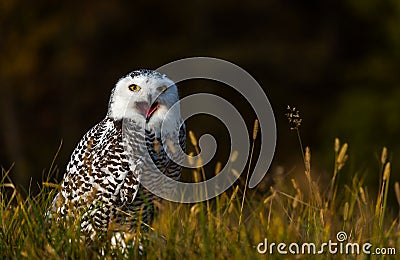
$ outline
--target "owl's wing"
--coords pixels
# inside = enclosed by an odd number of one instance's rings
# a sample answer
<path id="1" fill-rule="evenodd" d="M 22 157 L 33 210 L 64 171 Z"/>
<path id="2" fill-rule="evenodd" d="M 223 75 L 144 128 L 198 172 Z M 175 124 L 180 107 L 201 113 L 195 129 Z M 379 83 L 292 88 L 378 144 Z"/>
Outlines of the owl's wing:
<path id="1" fill-rule="evenodd" d="M 120 192 L 122 186 L 128 187 L 132 197 L 136 196 L 138 188 L 138 182 L 135 177 L 135 164 L 129 162 L 129 158 L 125 151 L 122 138 L 122 121 L 114 121 L 106 118 L 101 122 L 90 130 L 81 140 L 73 153 L 61 186 L 61 191 L 53 202 L 53 210 L 62 215 L 66 215 L 77 209 L 83 209 L 81 226 L 82 230 L 94 234 L 93 230 L 98 229 L 105 230 L 110 220 L 115 213 L 117 207 L 121 205 Z"/>

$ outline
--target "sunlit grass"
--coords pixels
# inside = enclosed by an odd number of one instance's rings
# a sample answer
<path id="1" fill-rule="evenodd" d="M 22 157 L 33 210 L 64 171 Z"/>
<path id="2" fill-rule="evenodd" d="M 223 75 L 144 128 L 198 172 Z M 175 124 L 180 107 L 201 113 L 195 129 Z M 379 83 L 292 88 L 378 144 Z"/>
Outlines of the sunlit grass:
<path id="1" fill-rule="evenodd" d="M 365 187 L 362 176 L 355 173 L 347 184 L 337 182 L 346 166 L 348 143 L 341 144 L 337 138 L 333 146 L 334 161 L 331 178 L 328 183 L 321 183 L 315 176 L 319 174 L 312 172 L 312 157 L 310 148 L 304 148 L 304 175 L 286 178 L 282 176 L 264 193 L 248 190 L 245 195 L 244 183 L 236 184 L 229 190 L 211 201 L 193 204 L 184 204 L 163 202 L 156 204 L 157 214 L 149 232 L 141 232 L 140 240 L 145 250 L 142 256 L 151 259 L 193 259 L 223 259 L 227 258 L 242 259 L 265 258 L 257 250 L 257 245 L 266 238 L 270 242 L 301 243 L 312 242 L 319 245 L 330 240 L 336 242 L 336 234 L 343 230 L 348 236 L 346 242 L 357 243 L 371 243 L 373 247 L 400 248 L 399 232 L 400 226 L 398 215 L 388 209 L 388 197 L 397 198 L 400 206 L 400 189 L 398 183 L 390 184 L 391 169 L 386 147 L 383 149 L 380 164 L 381 172 L 376 175 L 380 180 L 376 187 Z M 80 239 L 79 220 L 71 219 L 66 223 L 47 221 L 44 216 L 57 190 L 51 185 L 45 185 L 37 196 L 22 196 L 17 190 L 7 176 L 11 173 L 3 169 L 3 178 L 0 183 L 0 257 L 5 258 L 52 259 L 101 257 L 99 247 L 104 249 L 106 258 L 122 257 L 123 253 L 110 246 L 109 240 L 105 239 L 93 243 Z M 124 254 L 128 257 L 138 258 L 138 251 L 136 246 Z M 372 196 L 367 190 L 378 189 L 378 197 Z M 200 180 L 204 169 L 196 169 Z M 390 186 L 394 186 L 395 195 L 389 192 Z M 274 256 L 284 258 L 274 250 Z M 343 258 L 347 255 L 335 255 Z M 326 251 L 323 256 L 330 256 Z"/>

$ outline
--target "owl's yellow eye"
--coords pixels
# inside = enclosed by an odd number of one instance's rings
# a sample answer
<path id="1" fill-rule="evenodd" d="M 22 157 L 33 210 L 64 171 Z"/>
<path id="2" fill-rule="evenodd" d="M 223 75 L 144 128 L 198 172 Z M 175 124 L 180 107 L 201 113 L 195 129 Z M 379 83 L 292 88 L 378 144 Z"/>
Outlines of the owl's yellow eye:
<path id="1" fill-rule="evenodd" d="M 161 92 L 165 92 L 167 90 L 167 86 L 163 85 L 165 86 L 161 86 L 159 89 Z"/>
<path id="2" fill-rule="evenodd" d="M 135 84 L 131 84 L 129 87 L 130 90 L 135 92 L 139 92 L 137 91 L 141 90 L 141 87 Z"/>

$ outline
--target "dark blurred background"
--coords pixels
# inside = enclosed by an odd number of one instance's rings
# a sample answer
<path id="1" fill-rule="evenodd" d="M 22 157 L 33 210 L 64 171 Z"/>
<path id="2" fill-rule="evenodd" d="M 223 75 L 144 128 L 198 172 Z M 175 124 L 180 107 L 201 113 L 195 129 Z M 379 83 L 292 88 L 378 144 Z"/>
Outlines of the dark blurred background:
<path id="1" fill-rule="evenodd" d="M 331 174 L 333 163 L 333 141 L 336 136 L 350 145 L 347 172 L 364 174 L 369 182 L 377 183 L 381 146 L 388 146 L 394 173 L 398 172 L 400 120 L 400 1 L 393 0 L 371 1 L 284 1 L 278 0 L 256 1 L 109 1 L 38 1 L 34 4 L 24 1 L 0 0 L 0 164 L 6 171 L 14 163 L 10 176 L 18 184 L 27 189 L 30 181 L 35 188 L 47 175 L 61 140 L 63 144 L 55 163 L 52 179 L 59 181 L 74 147 L 84 133 L 105 116 L 110 91 L 117 79 L 132 70 L 142 68 L 154 69 L 177 59 L 195 56 L 209 56 L 228 60 L 248 71 L 263 87 L 274 109 L 278 130 L 277 148 L 271 171 L 279 170 L 287 173 L 293 169 L 302 170 L 300 150 L 295 133 L 290 130 L 284 114 L 288 104 L 299 108 L 303 121 L 300 129 L 304 145 L 311 145 L 313 164 L 318 175 Z M 224 93 L 231 99 L 236 98 L 235 94 L 220 91 L 215 84 L 199 81 L 181 89 L 182 96 L 201 91 Z M 223 127 L 204 124 L 204 119 L 188 121 L 188 127 L 198 135 L 209 130 L 218 133 Z M 255 117 L 245 112 L 250 131 Z M 395 174 L 391 174 L 395 180 L 400 178 Z"/>

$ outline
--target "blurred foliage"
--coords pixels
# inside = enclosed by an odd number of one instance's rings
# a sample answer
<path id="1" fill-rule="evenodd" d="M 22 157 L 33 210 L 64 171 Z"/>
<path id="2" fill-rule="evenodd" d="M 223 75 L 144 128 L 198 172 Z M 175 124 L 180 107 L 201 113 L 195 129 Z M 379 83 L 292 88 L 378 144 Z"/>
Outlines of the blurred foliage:
<path id="1" fill-rule="evenodd" d="M 295 138 L 290 131 L 284 116 L 287 103 L 298 106 L 303 116 L 302 134 L 305 144 L 311 145 L 316 153 L 325 154 L 336 135 L 352 143 L 355 148 L 350 158 L 365 160 L 362 152 L 372 147 L 378 154 L 382 145 L 387 145 L 397 159 L 400 145 L 395 139 L 400 127 L 398 118 L 399 102 L 400 33 L 400 2 L 394 0 L 376 1 L 281 1 L 277 0 L 259 1 L 189 1 L 185 2 L 157 1 L 78 1 L 62 2 L 40 1 L 34 2 L 0 0 L 0 119 L 0 165 L 7 169 L 15 161 L 12 177 L 26 188 L 31 177 L 39 181 L 44 170 L 48 168 L 61 140 L 63 144 L 57 163 L 62 171 L 75 144 L 86 131 L 105 116 L 110 91 L 117 78 L 136 68 L 154 69 L 168 62 L 181 58 L 195 56 L 213 56 L 234 62 L 252 74 L 264 88 L 275 111 L 278 125 L 278 146 L 274 165 L 288 164 L 288 168 L 302 160 L 295 155 Z M 181 88 L 182 96 L 204 89 L 200 87 Z M 189 129 L 202 129 L 204 120 L 197 120 L 189 125 Z M 332 159 L 321 156 L 322 165 Z M 254 118 L 247 117 L 250 130 Z M 375 163 L 367 159 L 364 163 Z M 393 169 L 398 169 L 394 162 Z"/>

